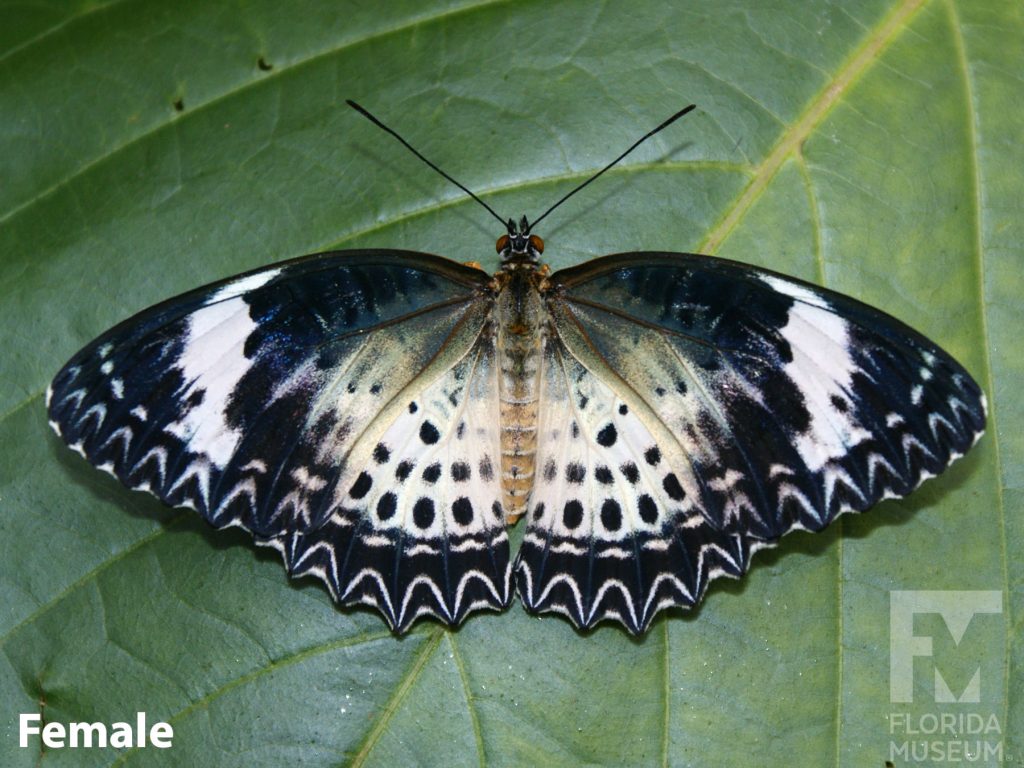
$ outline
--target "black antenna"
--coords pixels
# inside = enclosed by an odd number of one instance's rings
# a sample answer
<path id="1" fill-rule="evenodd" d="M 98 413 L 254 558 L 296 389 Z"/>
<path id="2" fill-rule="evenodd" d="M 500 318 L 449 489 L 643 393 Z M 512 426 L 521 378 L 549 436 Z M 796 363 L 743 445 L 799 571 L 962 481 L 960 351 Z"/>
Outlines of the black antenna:
<path id="1" fill-rule="evenodd" d="M 346 99 L 347 104 L 380 128 L 390 134 L 417 157 L 447 180 L 459 188 L 482 206 L 504 226 L 507 226 L 506 221 L 500 216 L 486 203 L 466 187 L 425 157 L 395 131 L 386 125 L 367 110 L 352 100 Z"/>
<path id="2" fill-rule="evenodd" d="M 346 103 L 377 126 L 390 134 L 418 158 L 481 205 L 495 218 L 511 231 L 513 226 L 511 218 L 507 222 L 486 203 L 466 187 L 425 157 L 396 132 L 385 124 L 356 102 L 346 98 Z M 520 234 L 525 235 L 535 226 L 569 198 L 584 188 L 618 163 L 646 140 L 658 133 L 689 112 L 696 108 L 696 104 L 691 104 L 677 112 L 635 142 L 626 150 L 600 170 L 566 194 L 529 225 L 528 229 Z"/>
<path id="3" fill-rule="evenodd" d="M 616 158 L 585 181 L 566 194 L 530 224 L 530 230 L 568 199 L 588 185 L 614 166 L 641 144 L 649 138 L 661 131 L 686 114 L 696 108 L 696 104 L 691 104 L 677 112 L 638 140 Z"/>

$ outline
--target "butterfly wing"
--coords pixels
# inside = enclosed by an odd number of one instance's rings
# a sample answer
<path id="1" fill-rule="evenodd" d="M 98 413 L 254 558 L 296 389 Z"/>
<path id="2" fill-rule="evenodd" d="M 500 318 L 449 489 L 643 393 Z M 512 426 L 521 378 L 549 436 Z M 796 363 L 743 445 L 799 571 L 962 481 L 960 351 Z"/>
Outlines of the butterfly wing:
<path id="1" fill-rule="evenodd" d="M 540 475 L 531 500 L 533 508 L 516 567 L 518 588 L 530 610 L 564 612 L 580 627 L 609 617 L 640 633 L 662 607 L 699 603 L 710 577 L 745 573 L 751 553 L 795 529 L 821 530 L 843 511 L 862 511 L 883 498 L 903 496 L 964 453 L 985 429 L 985 398 L 969 374 L 945 352 L 901 322 L 852 299 L 781 275 L 706 256 L 638 253 L 607 257 L 556 273 L 549 279 L 548 304 L 554 330 L 545 350 L 537 461 Z"/>
<path id="2" fill-rule="evenodd" d="M 394 251 L 353 251 L 306 257 L 201 288 L 148 309 L 112 329 L 75 355 L 55 378 L 46 397 L 52 426 L 71 447 L 130 487 L 148 491 L 168 504 L 193 507 L 216 527 L 241 526 L 280 551 L 291 575 L 313 574 L 324 580 L 336 601 L 376 605 L 392 627 L 403 629 L 424 612 L 456 624 L 473 608 L 506 606 L 511 596 L 508 545 L 502 521 L 484 512 L 501 496 L 495 481 L 478 472 L 460 484 L 451 479 L 452 467 L 478 455 L 499 456 L 498 430 L 483 423 L 482 413 L 498 411 L 492 344 L 485 330 L 491 302 L 485 273 L 437 257 Z M 426 466 L 443 465 L 446 481 L 430 483 Z"/>

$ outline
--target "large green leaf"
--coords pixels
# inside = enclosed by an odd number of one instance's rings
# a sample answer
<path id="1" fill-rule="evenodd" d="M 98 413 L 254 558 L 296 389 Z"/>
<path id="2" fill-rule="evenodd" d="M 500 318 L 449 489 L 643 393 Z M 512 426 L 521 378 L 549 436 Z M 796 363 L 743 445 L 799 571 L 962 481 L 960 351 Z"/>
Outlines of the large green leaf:
<path id="1" fill-rule="evenodd" d="M 993 0 L 676 3 L 336 3 L 53 1 L 0 8 L 0 645 L 0 764 L 38 765 L 40 742 L 18 748 L 17 713 L 40 712 L 50 721 L 130 719 L 139 709 L 174 725 L 172 750 L 46 750 L 46 765 L 610 764 L 882 766 L 901 735 L 894 715 L 977 712 L 996 716 L 1008 763 L 1024 765 L 1024 565 L 1021 327 L 1024 255 L 1020 122 L 1024 71 L 1022 6 Z M 991 429 L 971 455 L 903 502 L 887 502 L 816 537 L 798 533 L 758 560 L 745 582 L 716 585 L 699 611 L 663 618 L 638 642 L 610 626 L 580 635 L 558 618 L 529 618 L 521 609 L 472 619 L 456 633 L 425 623 L 399 640 L 371 613 L 337 611 L 318 583 L 289 584 L 278 562 L 236 533 L 211 531 L 192 515 L 127 491 L 70 453 L 47 430 L 41 392 L 65 358 L 115 321 L 159 299 L 246 268 L 330 247 L 393 245 L 494 264 L 494 225 L 483 212 L 341 104 L 346 96 L 366 103 L 502 212 L 535 214 L 669 112 L 693 100 L 700 108 L 558 213 L 543 233 L 555 267 L 623 249 L 706 250 L 818 281 L 882 307 L 930 335 L 965 363 L 991 395 Z M 889 702 L 890 589 L 1002 590 L 1003 614 L 976 618 L 958 649 L 937 615 L 918 617 L 917 633 L 934 639 L 935 666 L 957 693 L 980 667 L 980 704 L 934 704 L 931 661 L 918 659 L 914 704 Z"/>

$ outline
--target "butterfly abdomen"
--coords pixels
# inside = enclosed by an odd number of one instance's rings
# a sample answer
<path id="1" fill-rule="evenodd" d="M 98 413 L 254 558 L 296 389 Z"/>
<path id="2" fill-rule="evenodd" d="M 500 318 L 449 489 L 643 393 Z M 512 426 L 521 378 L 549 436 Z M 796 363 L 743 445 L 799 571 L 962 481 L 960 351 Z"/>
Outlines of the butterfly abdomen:
<path id="1" fill-rule="evenodd" d="M 525 513 L 534 479 L 536 448 L 540 358 L 543 345 L 544 311 L 542 301 L 534 283 L 532 268 L 524 267 L 509 271 L 497 302 L 498 347 L 501 369 L 499 383 L 503 505 L 508 523 L 512 523 Z"/>

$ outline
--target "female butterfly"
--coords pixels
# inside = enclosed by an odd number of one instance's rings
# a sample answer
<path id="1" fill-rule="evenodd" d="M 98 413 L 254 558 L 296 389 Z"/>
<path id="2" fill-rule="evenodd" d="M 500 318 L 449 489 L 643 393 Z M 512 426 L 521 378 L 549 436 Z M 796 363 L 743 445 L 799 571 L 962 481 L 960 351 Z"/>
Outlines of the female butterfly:
<path id="1" fill-rule="evenodd" d="M 528 611 L 563 613 L 579 628 L 610 618 L 639 634 L 667 606 L 696 606 L 714 577 L 743 575 L 754 552 L 795 529 L 820 530 L 845 511 L 862 511 L 884 498 L 903 496 L 964 453 L 984 431 L 986 400 L 969 373 L 939 347 L 894 318 L 852 299 L 787 276 L 703 255 L 637 252 L 608 256 L 552 273 L 541 262 L 544 243 L 533 231 L 539 221 L 648 138 L 694 108 L 682 109 L 535 220 L 506 221 L 360 106 L 351 104 L 504 222 L 495 274 L 435 256 L 396 250 L 352 250 L 305 256 L 200 288 L 138 313 L 83 348 L 57 374 L 46 395 L 51 424 L 66 443 L 99 468 L 171 505 L 192 507 L 217 528 L 238 525 L 280 552 L 291 576 L 316 575 L 339 604 L 372 604 L 399 633 L 425 614 L 453 626 L 477 609 L 505 609 L 517 591 Z M 527 529 L 513 561 L 506 528 L 522 517 Z"/>

